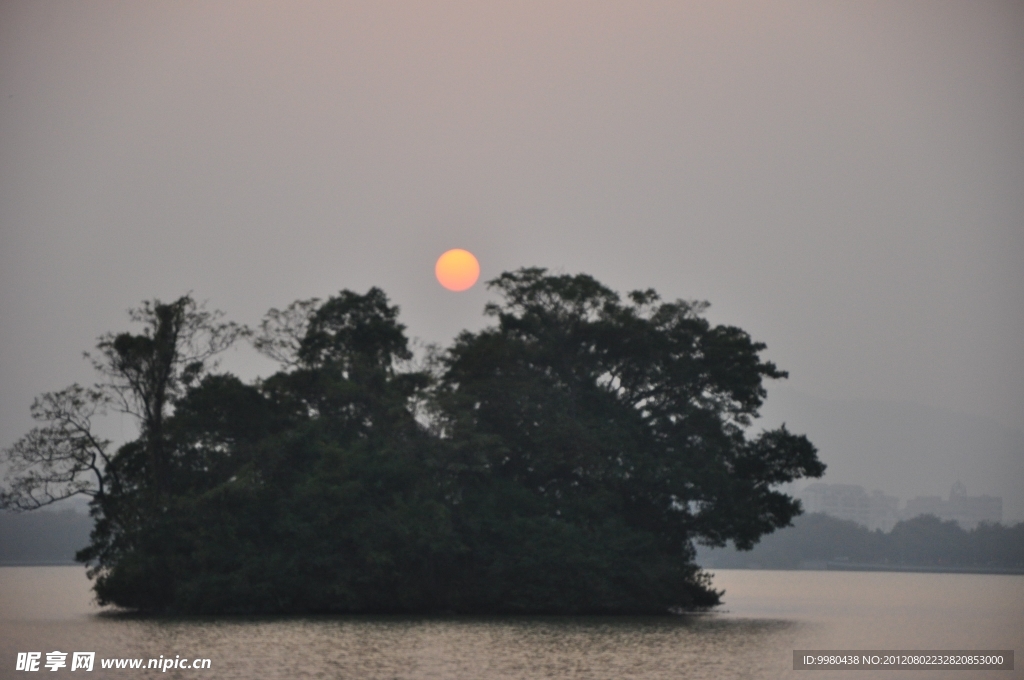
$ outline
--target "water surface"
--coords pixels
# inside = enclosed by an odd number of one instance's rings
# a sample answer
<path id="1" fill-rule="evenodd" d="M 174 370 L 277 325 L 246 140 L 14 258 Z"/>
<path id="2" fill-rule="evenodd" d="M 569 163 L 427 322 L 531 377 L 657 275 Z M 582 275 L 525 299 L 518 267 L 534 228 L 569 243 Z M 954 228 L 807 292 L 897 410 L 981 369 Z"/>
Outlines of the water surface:
<path id="1" fill-rule="evenodd" d="M 999 575 L 805 571 L 716 570 L 715 586 L 726 590 L 725 605 L 716 613 L 674 617 L 292 617 L 149 618 L 101 613 L 92 600 L 84 570 L 78 567 L 0 567 L 0 678 L 31 677 L 14 671 L 17 651 L 95 651 L 98 658 L 202 657 L 211 659 L 211 670 L 104 670 L 99 668 L 85 677 L 336 678 L 382 680 L 587 678 L 591 679 L 746 678 L 908 678 L 1024 677 L 1019 659 L 1016 671 L 862 671 L 830 672 L 792 671 L 792 649 L 1015 649 L 1019 656 L 1024 646 L 1024 576 Z M 60 677 L 71 672 L 66 668 L 44 677 Z"/>

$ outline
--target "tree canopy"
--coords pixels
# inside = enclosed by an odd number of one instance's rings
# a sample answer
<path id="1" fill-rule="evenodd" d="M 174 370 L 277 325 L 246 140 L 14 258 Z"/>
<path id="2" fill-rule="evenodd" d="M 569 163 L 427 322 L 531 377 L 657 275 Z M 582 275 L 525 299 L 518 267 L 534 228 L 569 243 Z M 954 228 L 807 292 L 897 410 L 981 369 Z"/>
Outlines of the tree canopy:
<path id="1" fill-rule="evenodd" d="M 632 292 L 624 299 L 587 275 L 552 275 L 541 268 L 504 273 L 489 284 L 500 297 L 484 309 L 496 322 L 478 333 L 464 332 L 417 370 L 396 308 L 379 289 L 302 301 L 268 313 L 256 333 L 226 322 L 185 297 L 171 304 L 149 303 L 133 314 L 145 332 L 101 337 L 96 365 L 106 380 L 93 389 L 74 387 L 39 399 L 32 414 L 44 423 L 5 452 L 13 465 L 3 506 L 27 509 L 75 493 L 93 494 L 94 532 L 79 559 L 89 564 L 100 601 L 143 610 L 194 612 L 305 612 L 656 613 L 717 605 L 719 595 L 693 561 L 695 544 L 751 546 L 764 534 L 789 524 L 801 507 L 777 485 L 824 472 L 810 441 L 783 428 L 747 436 L 766 394 L 763 382 L 786 374 L 759 356 L 765 347 L 736 327 L 711 325 L 704 317 L 705 303 L 661 301 L 653 290 Z M 212 369 L 212 356 L 243 335 L 282 366 L 279 372 L 251 383 Z M 91 435 L 89 416 L 113 406 L 138 416 L 141 436 L 116 450 Z"/>

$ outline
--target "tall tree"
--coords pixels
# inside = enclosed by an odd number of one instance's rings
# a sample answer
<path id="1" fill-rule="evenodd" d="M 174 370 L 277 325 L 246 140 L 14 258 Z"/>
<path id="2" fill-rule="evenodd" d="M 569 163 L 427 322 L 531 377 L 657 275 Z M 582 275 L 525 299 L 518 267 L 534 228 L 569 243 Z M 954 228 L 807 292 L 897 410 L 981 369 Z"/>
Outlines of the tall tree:
<path id="1" fill-rule="evenodd" d="M 187 387 L 161 425 L 168 472 L 164 492 L 155 496 L 139 485 L 101 503 L 105 514 L 82 557 L 98 564 L 96 590 L 100 601 L 147 610 L 196 611 L 382 611 L 421 609 L 435 596 L 421 575 L 445 539 L 444 507 L 434 492 L 422 455 L 430 449 L 426 432 L 414 419 L 408 405 L 427 380 L 424 375 L 397 370 L 410 355 L 398 311 L 378 288 L 361 295 L 346 290 L 325 300 L 302 301 L 268 314 L 253 344 L 281 361 L 284 370 L 248 385 L 231 375 L 209 374 Z M 111 466 L 128 479 L 141 480 L 147 465 L 147 436 L 121 450 Z"/>
<path id="2" fill-rule="evenodd" d="M 703 316 L 704 303 L 662 302 L 652 290 L 631 293 L 626 300 L 588 276 L 553 276 L 541 269 L 521 269 L 490 282 L 502 299 L 486 308 L 497 324 L 480 332 L 461 334 L 428 372 L 408 369 L 411 352 L 397 310 L 380 289 L 304 301 L 268 313 L 253 344 L 282 363 L 282 371 L 252 383 L 211 371 L 214 356 L 247 331 L 185 299 L 145 304 L 132 315 L 143 331 L 103 336 L 92 359 L 105 380 L 89 391 L 78 386 L 39 398 L 32 413 L 44 423 L 6 452 L 14 477 L 2 499 L 7 507 L 31 508 L 77 493 L 90 493 L 96 522 L 91 544 L 78 558 L 90 564 L 99 601 L 150 611 L 655 613 L 718 603 L 708 577 L 694 563 L 693 541 L 750 547 L 762 534 L 787 524 L 800 508 L 777 485 L 824 471 L 809 441 L 782 428 L 747 436 L 765 394 L 763 382 L 786 374 L 759 356 L 765 347 L 736 327 L 710 325 Z M 140 436 L 113 452 L 91 429 L 91 418 L 108 407 L 137 417 Z"/>
<path id="3" fill-rule="evenodd" d="M 144 325 L 141 333 L 109 334 L 101 338 L 95 355 L 87 354 L 96 370 L 107 379 L 98 387 L 106 393 L 107 401 L 123 412 L 134 416 L 138 421 L 148 460 L 149 484 L 158 492 L 166 489 L 169 476 L 169 465 L 165 442 L 164 422 L 174 401 L 179 398 L 211 368 L 210 361 L 248 331 L 241 325 L 224 321 L 222 312 L 207 310 L 187 295 L 165 305 L 156 299 L 128 312 L 132 321 Z"/>
<path id="4" fill-rule="evenodd" d="M 523 269 L 502 275 L 490 284 L 503 298 L 485 310 L 499 323 L 478 333 L 462 333 L 447 354 L 439 393 L 442 432 L 462 454 L 460 493 L 477 496 L 480 505 L 464 510 L 468 522 L 497 511 L 492 533 L 503 541 L 516 541 L 503 528 L 525 521 L 579 535 L 573 545 L 587 545 L 586 535 L 612 543 L 604 529 L 616 523 L 623 548 L 647 541 L 648 563 L 684 565 L 691 561 L 693 539 L 717 546 L 731 539 L 740 547 L 750 547 L 762 534 L 787 525 L 800 510 L 799 503 L 775 488 L 800 476 L 820 476 L 824 469 L 811 442 L 782 428 L 747 438 L 746 431 L 766 395 L 763 381 L 787 375 L 758 355 L 765 347 L 734 326 L 713 326 L 702 316 L 706 303 L 662 302 L 652 290 L 631 293 L 627 302 L 589 276 L 552 276 L 542 269 Z M 675 572 L 671 578 L 690 581 L 689 594 L 677 591 L 678 604 L 712 601 L 697 572 Z M 546 572 L 558 574 L 571 556 L 549 551 Z M 643 588 L 664 597 L 653 579 L 639 589 L 631 607 L 645 609 Z M 527 555 L 538 545 L 525 534 L 517 550 Z M 497 492 L 511 494 L 502 507 L 490 503 Z M 609 563 L 623 556 L 610 554 L 594 558 Z M 553 597 L 565 590 L 552 584 L 546 592 Z M 634 566 L 642 570 L 645 558 L 637 553 Z M 566 575 L 565 582 L 580 582 L 578 576 Z M 475 564 L 477 574 L 488 570 Z"/>
<path id="5" fill-rule="evenodd" d="M 136 417 L 145 446 L 149 487 L 158 491 L 166 486 L 168 466 L 165 448 L 164 422 L 175 400 L 212 368 L 212 359 L 248 331 L 243 326 L 223 321 L 221 312 L 209 311 L 186 295 L 171 303 L 147 300 L 140 308 L 129 310 L 130 320 L 143 325 L 142 333 L 107 334 L 99 339 L 96 354 L 85 354 L 104 380 L 89 389 L 76 384 L 60 391 L 41 395 L 32 405 L 32 417 L 44 425 L 35 428 L 3 452 L 8 464 L 6 491 L 0 492 L 0 507 L 28 511 L 77 495 L 102 496 L 120 481 L 108 450 L 110 442 L 94 434 L 92 420 L 111 408 Z"/>

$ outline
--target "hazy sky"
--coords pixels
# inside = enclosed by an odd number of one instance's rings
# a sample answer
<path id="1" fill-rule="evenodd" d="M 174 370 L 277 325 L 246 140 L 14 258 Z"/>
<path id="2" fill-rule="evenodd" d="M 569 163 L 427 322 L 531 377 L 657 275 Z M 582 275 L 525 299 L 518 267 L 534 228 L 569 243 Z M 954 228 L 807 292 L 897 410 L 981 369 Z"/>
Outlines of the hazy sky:
<path id="1" fill-rule="evenodd" d="M 432 279 L 435 257 L 451 247 L 467 248 L 480 258 L 484 279 L 526 264 L 591 274 L 618 290 L 654 287 L 667 298 L 708 299 L 711 320 L 738 325 L 769 346 L 766 356 L 791 372 L 789 387 L 819 398 L 903 401 L 988 418 L 1013 429 L 1024 426 L 1024 8 L 1020 2 L 433 2 L 31 2 L 0 2 L 0 444 L 8 444 L 29 428 L 28 406 L 34 394 L 93 378 L 80 354 L 104 331 L 126 329 L 125 310 L 148 298 L 172 299 L 189 291 L 242 322 L 254 324 L 268 308 L 303 298 L 380 285 L 400 307 L 410 334 L 437 343 L 483 323 L 484 288 L 450 294 Z M 268 368 L 240 350 L 226 364 L 251 376 Z"/>

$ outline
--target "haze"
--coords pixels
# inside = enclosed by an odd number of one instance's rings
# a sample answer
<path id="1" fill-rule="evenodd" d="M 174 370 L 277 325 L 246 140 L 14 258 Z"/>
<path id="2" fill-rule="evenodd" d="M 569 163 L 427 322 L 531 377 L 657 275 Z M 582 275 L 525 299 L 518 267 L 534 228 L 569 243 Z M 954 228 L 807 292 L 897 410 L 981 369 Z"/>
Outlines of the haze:
<path id="1" fill-rule="evenodd" d="M 1001 493 L 1009 517 L 1024 519 L 1024 56 L 1024 6 L 1016 2 L 694 3 L 668 2 L 241 3 L 3 2 L 0 14 L 0 444 L 7 446 L 31 426 L 27 408 L 36 394 L 93 378 L 81 355 L 102 332 L 126 328 L 125 310 L 147 298 L 173 299 L 189 291 L 240 322 L 255 324 L 268 308 L 303 298 L 380 285 L 400 307 L 411 336 L 444 344 L 461 329 L 481 327 L 485 287 L 453 295 L 434 281 L 433 261 L 448 248 L 467 248 L 480 258 L 483 281 L 520 265 L 589 273 L 618 290 L 654 287 L 666 298 L 707 299 L 712 321 L 738 325 L 769 345 L 766 355 L 792 375 L 766 413 L 812 436 L 831 468 L 825 480 L 879 486 L 891 494 L 945 493 L 956 477 L 969 479 L 969 493 Z M 879 420 L 814 415 L 821 403 L 865 405 L 883 413 L 926 413 L 892 436 L 870 430 Z M 271 370 L 252 353 L 239 349 L 224 365 L 248 377 Z"/>

